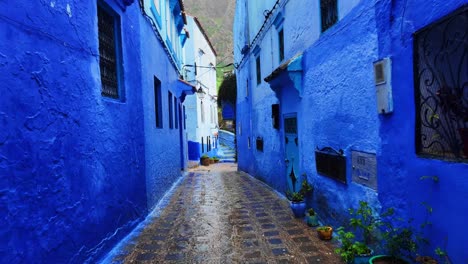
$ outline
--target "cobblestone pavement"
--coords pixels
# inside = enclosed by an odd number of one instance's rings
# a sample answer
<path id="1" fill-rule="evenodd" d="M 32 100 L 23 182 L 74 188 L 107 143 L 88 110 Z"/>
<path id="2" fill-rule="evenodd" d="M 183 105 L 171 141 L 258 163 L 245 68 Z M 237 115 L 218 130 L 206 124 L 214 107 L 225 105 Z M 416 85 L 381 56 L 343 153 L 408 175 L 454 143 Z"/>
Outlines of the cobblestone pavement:
<path id="1" fill-rule="evenodd" d="M 244 173 L 239 173 L 235 164 L 225 163 L 196 168 L 189 173 L 174 193 L 169 204 L 162 212 L 161 216 L 148 225 L 135 240 L 127 245 L 125 253 L 116 257 L 113 261 L 127 263 L 341 263 L 330 243 L 318 239 L 315 230 L 307 226 L 302 219 L 294 219 L 288 204 L 289 203 L 263 184 Z"/>

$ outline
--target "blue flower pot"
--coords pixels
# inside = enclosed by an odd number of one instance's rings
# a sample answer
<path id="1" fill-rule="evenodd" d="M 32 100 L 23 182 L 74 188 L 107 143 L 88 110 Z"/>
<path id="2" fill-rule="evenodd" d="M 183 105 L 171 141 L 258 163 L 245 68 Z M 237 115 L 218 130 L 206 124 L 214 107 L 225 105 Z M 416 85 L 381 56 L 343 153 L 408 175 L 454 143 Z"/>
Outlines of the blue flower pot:
<path id="1" fill-rule="evenodd" d="M 291 205 L 290 205 L 294 215 L 297 218 L 299 218 L 304 216 L 306 209 L 306 203 L 303 201 L 299 202 L 291 202 Z"/>
<path id="2" fill-rule="evenodd" d="M 314 227 L 319 225 L 319 224 L 318 220 L 317 215 L 310 216 L 312 215 L 307 214 L 306 221 L 308 226 Z"/>

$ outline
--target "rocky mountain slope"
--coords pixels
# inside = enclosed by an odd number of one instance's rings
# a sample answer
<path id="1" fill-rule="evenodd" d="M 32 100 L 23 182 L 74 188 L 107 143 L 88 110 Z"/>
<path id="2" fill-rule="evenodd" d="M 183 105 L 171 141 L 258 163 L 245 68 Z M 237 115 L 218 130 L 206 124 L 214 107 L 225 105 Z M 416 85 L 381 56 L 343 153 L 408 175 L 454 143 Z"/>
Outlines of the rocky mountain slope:
<path id="1" fill-rule="evenodd" d="M 232 37 L 232 28 L 235 9 L 235 0 L 184 0 L 185 9 L 187 13 L 198 18 L 205 30 L 216 50 L 218 54 L 217 63 L 220 66 L 228 64 L 233 62 Z"/>

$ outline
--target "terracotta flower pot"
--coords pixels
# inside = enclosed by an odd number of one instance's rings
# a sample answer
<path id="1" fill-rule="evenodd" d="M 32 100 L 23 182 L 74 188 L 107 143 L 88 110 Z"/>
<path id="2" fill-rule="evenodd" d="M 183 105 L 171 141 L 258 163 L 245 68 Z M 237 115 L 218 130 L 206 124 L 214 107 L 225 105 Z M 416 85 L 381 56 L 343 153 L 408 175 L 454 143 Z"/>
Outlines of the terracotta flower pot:
<path id="1" fill-rule="evenodd" d="M 205 166 L 209 166 L 210 162 L 210 159 L 208 158 L 202 158 L 204 157 L 200 158 L 201 165 Z"/>
<path id="2" fill-rule="evenodd" d="M 323 227 L 319 227 L 315 230 L 317 230 L 318 237 L 322 240 L 331 240 L 332 238 L 333 228 L 330 226 L 321 226 Z"/>

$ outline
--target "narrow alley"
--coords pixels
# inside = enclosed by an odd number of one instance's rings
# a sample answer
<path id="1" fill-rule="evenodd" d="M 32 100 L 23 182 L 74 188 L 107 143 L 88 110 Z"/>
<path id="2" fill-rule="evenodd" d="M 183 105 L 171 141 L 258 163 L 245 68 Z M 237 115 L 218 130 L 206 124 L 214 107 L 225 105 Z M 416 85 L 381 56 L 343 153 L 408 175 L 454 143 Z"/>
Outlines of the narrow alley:
<path id="1" fill-rule="evenodd" d="M 314 229 L 307 226 L 302 218 L 294 218 L 287 200 L 281 197 L 263 183 L 242 172 L 237 172 L 237 165 L 232 163 L 221 163 L 207 167 L 199 167 L 188 172 L 174 192 L 167 207 L 163 209 L 160 216 L 155 218 L 135 239 L 128 241 L 121 251 L 111 258 L 113 263 L 261 263 L 340 263 L 339 256 L 333 253 L 332 243 L 319 240 Z"/>

